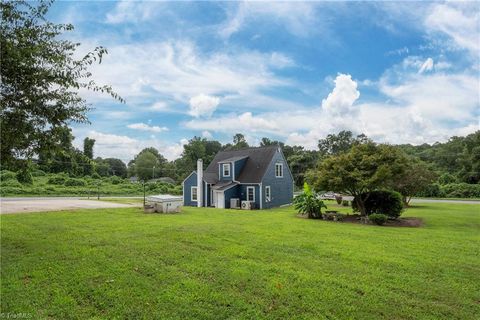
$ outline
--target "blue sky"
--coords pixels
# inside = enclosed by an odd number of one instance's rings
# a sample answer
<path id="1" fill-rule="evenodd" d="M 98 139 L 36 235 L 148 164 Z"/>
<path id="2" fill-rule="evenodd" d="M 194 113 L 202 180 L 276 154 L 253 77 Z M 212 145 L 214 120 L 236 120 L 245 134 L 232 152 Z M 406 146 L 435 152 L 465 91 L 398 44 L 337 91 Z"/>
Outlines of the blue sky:
<path id="1" fill-rule="evenodd" d="M 155 146 L 169 159 L 178 157 L 185 142 L 196 135 L 228 142 L 236 132 L 244 133 L 253 146 L 264 136 L 313 149 L 319 139 L 344 129 L 366 134 L 378 142 L 419 144 L 445 140 L 452 135 L 465 135 L 479 129 L 480 91 L 480 11 L 478 2 L 245 2 L 55 2 L 49 14 L 52 21 L 73 23 L 76 30 L 67 36 L 81 44 L 79 56 L 100 45 L 107 47 L 109 54 L 100 65 L 92 66 L 92 73 L 99 84 L 110 84 L 128 103 L 120 104 L 105 96 L 89 92 L 81 93 L 95 109 L 89 113 L 91 125 L 73 125 L 77 146 L 86 135 L 96 140 L 95 154 L 104 157 L 118 157 L 127 162 L 144 147 Z"/>

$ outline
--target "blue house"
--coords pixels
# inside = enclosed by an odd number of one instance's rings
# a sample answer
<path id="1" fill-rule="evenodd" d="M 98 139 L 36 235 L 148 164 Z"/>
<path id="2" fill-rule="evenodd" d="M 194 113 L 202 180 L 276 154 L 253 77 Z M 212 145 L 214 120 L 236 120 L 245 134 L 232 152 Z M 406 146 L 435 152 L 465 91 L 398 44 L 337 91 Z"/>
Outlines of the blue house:
<path id="1" fill-rule="evenodd" d="M 183 198 L 185 206 L 228 208 L 261 209 L 270 208 L 290 204 L 293 198 L 293 177 L 281 149 L 275 145 L 267 147 L 249 148 L 237 150 L 219 152 L 204 171 L 202 159 L 197 162 L 197 171 L 193 171 L 183 182 Z"/>

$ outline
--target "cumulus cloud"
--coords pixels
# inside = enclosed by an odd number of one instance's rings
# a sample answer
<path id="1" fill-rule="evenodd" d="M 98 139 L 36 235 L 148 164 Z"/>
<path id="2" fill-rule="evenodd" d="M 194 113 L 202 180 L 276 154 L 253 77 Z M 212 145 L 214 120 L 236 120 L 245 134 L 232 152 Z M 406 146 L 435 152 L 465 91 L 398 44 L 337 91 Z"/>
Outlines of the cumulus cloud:
<path id="1" fill-rule="evenodd" d="M 246 112 L 241 114 L 231 114 L 221 117 L 203 120 L 204 119 L 196 120 L 192 120 L 184 123 L 184 126 L 190 129 L 199 130 L 207 130 L 219 132 L 275 132 L 277 126 L 274 121 L 266 119 L 260 116 L 255 116 L 250 112 Z"/>
<path id="2" fill-rule="evenodd" d="M 131 129 L 145 131 L 156 132 L 158 133 L 164 131 L 168 131 L 168 127 L 151 126 L 147 124 L 143 123 L 132 123 L 134 124 L 130 124 L 126 126 Z"/>
<path id="3" fill-rule="evenodd" d="M 213 137 L 213 135 L 207 130 L 206 130 L 202 132 L 202 137 L 208 139 L 212 139 Z"/>
<path id="4" fill-rule="evenodd" d="M 188 143 L 188 139 L 182 139 L 178 142 L 167 144 L 163 141 L 155 139 L 155 137 L 151 137 L 148 139 L 138 139 L 123 135 L 118 135 L 109 133 L 105 133 L 94 130 L 91 130 L 85 133 L 76 133 L 75 143 L 78 144 L 82 142 L 85 136 L 95 139 L 94 152 L 95 155 L 105 158 L 111 157 L 118 158 L 127 163 L 144 148 L 151 147 L 157 148 L 161 154 L 165 156 L 169 160 L 173 160 L 179 157 L 183 150 L 183 146 Z"/>
<path id="5" fill-rule="evenodd" d="M 433 59 L 432 58 L 428 58 L 421 66 L 418 72 L 419 74 L 423 73 L 427 71 L 431 71 L 433 69 L 434 65 Z"/>
<path id="6" fill-rule="evenodd" d="M 334 81 L 335 87 L 331 93 L 322 102 L 322 109 L 329 113 L 337 115 L 345 114 L 351 111 L 354 103 L 359 97 L 360 93 L 357 89 L 357 83 L 351 79 L 351 75 L 345 74 L 339 74 Z"/>
<path id="7" fill-rule="evenodd" d="M 232 52 L 225 52 L 221 51 L 206 55 L 199 52 L 197 47 L 193 43 L 186 41 L 147 42 L 141 45 L 133 44 L 109 45 L 109 52 L 100 65 L 92 65 L 92 71 L 98 83 L 108 83 L 132 105 L 143 103 L 146 98 L 161 97 L 162 101 L 169 101 L 170 111 L 181 105 L 188 105 L 193 94 L 202 93 L 207 96 L 217 97 L 228 97 L 230 104 L 225 108 L 247 106 L 252 108 L 265 109 L 289 108 L 288 99 L 273 96 L 265 92 L 281 88 L 298 89 L 294 82 L 274 73 L 276 69 L 294 65 L 294 61 L 286 55 L 274 52 L 262 53 L 255 51 L 244 50 Z M 110 96 L 82 91 L 85 97 L 90 101 L 110 101 Z M 165 105 L 161 102 L 157 105 L 153 104 L 153 108 L 163 112 Z M 94 47 L 98 44 L 85 42 L 86 47 Z"/>
<path id="8" fill-rule="evenodd" d="M 189 103 L 190 109 L 188 113 L 194 117 L 210 117 L 214 112 L 217 108 L 220 102 L 220 98 L 215 96 L 211 96 L 203 94 L 201 94 L 190 98 Z"/>

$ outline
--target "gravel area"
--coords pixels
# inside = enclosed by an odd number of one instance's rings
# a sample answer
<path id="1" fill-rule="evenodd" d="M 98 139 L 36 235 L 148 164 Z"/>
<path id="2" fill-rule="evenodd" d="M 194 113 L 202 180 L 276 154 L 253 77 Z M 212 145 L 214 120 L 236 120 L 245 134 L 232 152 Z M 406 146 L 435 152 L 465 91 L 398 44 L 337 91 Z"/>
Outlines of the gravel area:
<path id="1" fill-rule="evenodd" d="M 139 206 L 137 205 L 116 203 L 93 200 L 67 199 L 63 198 L 43 199 L 38 199 L 18 198 L 14 199 L 2 198 L 0 201 L 0 214 L 24 213 L 67 210 L 86 209 L 113 208 L 132 207 Z"/>

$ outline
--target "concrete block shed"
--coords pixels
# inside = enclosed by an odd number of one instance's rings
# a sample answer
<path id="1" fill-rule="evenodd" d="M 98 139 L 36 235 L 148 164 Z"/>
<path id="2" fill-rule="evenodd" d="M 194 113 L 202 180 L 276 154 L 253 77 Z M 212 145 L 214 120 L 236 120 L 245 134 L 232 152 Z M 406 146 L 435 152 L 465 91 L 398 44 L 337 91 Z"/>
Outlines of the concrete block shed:
<path id="1" fill-rule="evenodd" d="M 183 198 L 180 196 L 175 196 L 166 194 L 168 195 L 159 195 L 151 196 L 147 197 L 146 202 L 154 207 L 154 211 L 161 213 L 176 213 L 180 212 L 183 204 Z"/>

